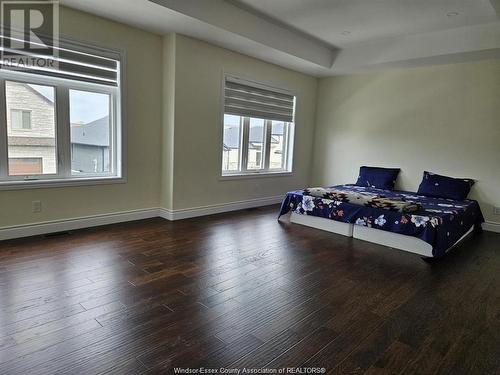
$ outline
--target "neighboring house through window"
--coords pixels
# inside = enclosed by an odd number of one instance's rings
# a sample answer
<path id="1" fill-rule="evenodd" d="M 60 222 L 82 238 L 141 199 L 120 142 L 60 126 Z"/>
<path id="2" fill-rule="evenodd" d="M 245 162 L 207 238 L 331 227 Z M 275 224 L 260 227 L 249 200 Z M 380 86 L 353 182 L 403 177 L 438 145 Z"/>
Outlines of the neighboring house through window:
<path id="1" fill-rule="evenodd" d="M 105 173 L 109 172 L 111 168 L 110 127 L 110 119 L 108 115 L 86 124 L 71 123 L 71 139 L 72 161 L 71 168 L 73 173 Z"/>
<path id="2" fill-rule="evenodd" d="M 7 110 L 8 136 L 7 140 L 8 150 L 8 174 L 13 176 L 53 174 L 57 173 L 55 117 L 54 87 L 11 81 L 5 81 L 5 94 Z M 41 168 L 33 167 L 33 160 L 41 161 Z M 29 113 L 29 126 L 26 126 L 27 120 L 23 120 L 27 117 Z"/>

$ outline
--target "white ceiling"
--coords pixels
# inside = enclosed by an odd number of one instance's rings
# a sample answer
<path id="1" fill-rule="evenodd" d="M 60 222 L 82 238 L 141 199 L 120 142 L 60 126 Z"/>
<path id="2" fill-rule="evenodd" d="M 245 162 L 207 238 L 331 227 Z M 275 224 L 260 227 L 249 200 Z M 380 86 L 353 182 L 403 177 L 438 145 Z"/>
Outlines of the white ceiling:
<path id="1" fill-rule="evenodd" d="M 159 34 L 175 32 L 191 36 L 255 57 L 302 72 L 319 76 L 342 74 L 409 66 L 465 61 L 486 58 L 500 58 L 500 24 L 498 16 L 500 9 L 500 0 L 150 0 L 60 0 L 63 5 L 129 24 Z M 457 12 L 455 17 L 446 16 L 451 12 Z"/>
<path id="2" fill-rule="evenodd" d="M 345 47 L 352 43 L 370 41 L 432 31 L 436 31 L 497 21 L 495 10 L 489 0 L 230 0 L 253 9 L 294 27 L 310 35 L 336 46 Z M 446 16 L 451 12 L 459 13 L 455 16 Z M 351 32 L 347 35 L 342 35 L 346 31 Z"/>

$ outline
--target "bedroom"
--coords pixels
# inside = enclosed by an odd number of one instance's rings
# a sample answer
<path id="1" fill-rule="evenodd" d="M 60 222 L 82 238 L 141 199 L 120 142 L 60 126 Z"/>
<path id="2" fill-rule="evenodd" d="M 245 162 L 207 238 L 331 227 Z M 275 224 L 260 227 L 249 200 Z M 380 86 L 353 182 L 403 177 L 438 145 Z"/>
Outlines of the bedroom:
<path id="1" fill-rule="evenodd" d="M 396 1 L 232 1 L 62 0 L 57 12 L 60 53 L 74 68 L 52 72 L 0 69 L 0 208 L 1 342 L 0 373 L 165 373 L 211 369 L 215 371 L 238 369 L 294 372 L 399 373 L 494 373 L 498 372 L 499 311 L 500 145 L 500 26 L 498 1 L 437 0 L 430 2 Z M 286 193 L 309 188 L 356 184 L 362 166 L 400 169 L 393 190 L 417 193 L 425 172 L 475 181 L 465 199 L 477 202 L 484 220 L 482 233 L 470 234 L 439 259 L 394 248 L 419 237 L 400 238 L 387 246 L 352 237 L 361 227 L 353 216 L 342 235 L 290 222 L 289 214 L 277 221 Z M 28 95 L 31 108 L 11 103 Z M 22 84 L 25 95 L 12 94 Z M 327 227 L 338 221 L 321 218 Z M 254 107 L 256 96 L 267 101 Z M 384 221 L 394 211 L 384 210 Z"/>

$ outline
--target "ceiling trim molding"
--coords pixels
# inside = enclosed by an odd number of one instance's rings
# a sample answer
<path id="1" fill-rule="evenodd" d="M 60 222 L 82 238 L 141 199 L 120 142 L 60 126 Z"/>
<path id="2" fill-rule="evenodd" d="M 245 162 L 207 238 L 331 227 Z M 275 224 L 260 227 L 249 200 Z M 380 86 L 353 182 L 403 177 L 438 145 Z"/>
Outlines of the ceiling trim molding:
<path id="1" fill-rule="evenodd" d="M 412 68 L 417 63 L 428 65 L 436 61 L 453 63 L 460 62 L 461 55 L 466 60 L 471 60 L 475 54 L 478 59 L 496 56 L 496 50 L 500 49 L 500 22 L 487 24 L 477 25 L 426 33 L 411 35 L 404 37 L 361 43 L 354 45 L 342 50 L 331 70 L 331 74 L 347 74 L 368 71 L 375 69 L 379 70 L 383 68 L 388 69 L 395 66 L 400 67 L 407 65 Z"/>
<path id="2" fill-rule="evenodd" d="M 500 58 L 500 48 L 495 49 L 489 49 L 485 50 L 438 55 L 421 58 L 416 58 L 405 60 L 388 62 L 380 64 L 376 64 L 360 68 L 356 71 L 348 74 L 358 74 L 375 72 L 393 70 L 398 69 L 396 70 L 415 68 L 422 68 L 432 66 L 454 64 L 466 63 L 485 60 L 498 59 Z M 347 74 L 336 74 L 339 75 L 349 75 Z"/>

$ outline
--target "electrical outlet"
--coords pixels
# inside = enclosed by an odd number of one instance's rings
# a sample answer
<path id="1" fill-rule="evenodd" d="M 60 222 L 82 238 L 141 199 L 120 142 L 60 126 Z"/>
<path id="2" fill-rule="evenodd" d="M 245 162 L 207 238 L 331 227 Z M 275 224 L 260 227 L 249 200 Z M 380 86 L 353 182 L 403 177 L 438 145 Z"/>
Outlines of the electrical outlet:
<path id="1" fill-rule="evenodd" d="M 494 207 L 494 214 L 496 215 L 500 215 L 500 207 Z"/>
<path id="2" fill-rule="evenodd" d="M 42 205 L 41 201 L 32 201 L 32 212 L 35 213 L 40 213 L 42 210 Z"/>

